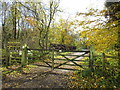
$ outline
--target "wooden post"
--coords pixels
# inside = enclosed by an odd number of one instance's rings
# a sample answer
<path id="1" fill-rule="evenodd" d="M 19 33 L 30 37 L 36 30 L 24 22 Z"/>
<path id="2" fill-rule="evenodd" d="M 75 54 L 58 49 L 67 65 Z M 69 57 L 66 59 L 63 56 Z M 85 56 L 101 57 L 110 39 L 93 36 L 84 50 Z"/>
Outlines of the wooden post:
<path id="1" fill-rule="evenodd" d="M 22 57 L 21 62 L 23 68 L 27 63 L 27 45 L 25 44 L 22 51 Z"/>
<path id="2" fill-rule="evenodd" d="M 105 53 L 102 53 L 102 68 L 104 72 L 105 69 Z"/>
<path id="3" fill-rule="evenodd" d="M 5 39 L 5 44 L 4 42 L 5 52 L 6 55 L 5 56 L 6 67 L 10 66 L 9 65 L 9 57 L 10 53 L 9 55 L 8 45 L 8 41 L 6 37 Z"/>
<path id="4" fill-rule="evenodd" d="M 119 25 L 118 23 L 118 27 L 119 31 L 118 29 L 118 71 L 119 69 L 118 74 L 118 78 L 119 82 L 117 83 L 120 83 L 120 23 Z M 120 21 L 118 22 L 119 23 L 120 22 Z"/>
<path id="5" fill-rule="evenodd" d="M 11 65 L 12 59 L 12 53 L 10 53 L 9 58 L 9 65 Z"/>
<path id="6" fill-rule="evenodd" d="M 8 48 L 6 50 L 6 66 L 10 66 L 9 65 L 10 54 Z"/>
<path id="7" fill-rule="evenodd" d="M 94 50 L 92 46 L 90 48 L 89 61 L 89 69 L 90 67 L 92 71 L 93 70 L 94 58 Z"/>
<path id="8" fill-rule="evenodd" d="M 52 52 L 52 70 L 54 70 L 54 49 Z"/>

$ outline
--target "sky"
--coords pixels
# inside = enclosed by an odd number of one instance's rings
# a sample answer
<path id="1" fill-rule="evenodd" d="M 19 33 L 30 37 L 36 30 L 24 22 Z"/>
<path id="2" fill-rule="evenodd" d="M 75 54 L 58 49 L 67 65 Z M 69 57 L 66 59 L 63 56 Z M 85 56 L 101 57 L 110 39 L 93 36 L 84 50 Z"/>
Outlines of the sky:
<path id="1" fill-rule="evenodd" d="M 60 7 L 63 11 L 64 12 L 60 13 L 61 14 L 57 17 L 70 20 L 74 20 L 76 18 L 74 18 L 77 12 L 87 12 L 88 9 L 92 8 L 102 10 L 105 8 L 104 3 L 105 5 L 105 0 L 61 0 L 59 8 Z M 78 21 L 79 20 L 83 20 L 84 18 L 83 17 L 79 17 Z M 80 27 L 79 27 L 75 30 L 84 30 Z M 58 20 L 59 22 L 59 19 Z"/>
<path id="2" fill-rule="evenodd" d="M 100 10 L 104 9 L 104 4 L 105 0 L 61 0 L 60 4 L 60 8 L 63 10 L 62 17 L 68 18 L 66 17 L 71 17 L 71 16 L 76 14 L 76 12 L 85 12 L 88 10 L 86 9 L 95 8 Z"/>
<path id="3" fill-rule="evenodd" d="M 74 16 L 76 16 L 74 15 L 78 12 L 86 12 L 88 7 L 88 9 L 92 8 L 96 8 L 102 10 L 104 8 L 104 4 L 105 0 L 60 0 L 60 6 L 59 7 L 63 12 L 58 14 L 58 17 L 61 16 L 59 17 L 65 19 L 70 18 Z M 36 2 L 42 1 L 40 0 L 33 0 L 31 1 L 35 2 L 38 1 Z M 50 0 L 42 0 L 43 1 L 46 3 Z M 23 0 L 18 0 L 21 1 L 25 1 Z M 10 0 L 6 0 L 8 1 Z M 32 0 L 28 0 L 30 1 Z"/>
<path id="4" fill-rule="evenodd" d="M 87 9 L 91 8 L 95 8 L 100 9 L 100 10 L 104 8 L 104 4 L 105 0 L 60 0 L 60 7 L 63 11 L 63 13 L 59 14 L 64 18 L 73 17 L 71 16 L 76 14 L 76 12 L 86 12 L 86 8 L 89 8 Z M 32 2 L 30 1 L 34 2 L 37 2 L 42 1 L 46 3 L 50 0 L 18 0 L 21 1 L 25 1 Z M 15 1 L 13 0 L 2 0 L 5 1 Z"/>

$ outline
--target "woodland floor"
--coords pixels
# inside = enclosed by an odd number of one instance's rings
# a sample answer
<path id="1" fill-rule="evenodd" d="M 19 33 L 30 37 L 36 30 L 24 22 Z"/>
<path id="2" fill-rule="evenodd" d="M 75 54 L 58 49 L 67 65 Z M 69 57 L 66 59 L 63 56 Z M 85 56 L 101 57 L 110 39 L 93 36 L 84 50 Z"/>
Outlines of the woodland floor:
<path id="1" fill-rule="evenodd" d="M 19 75 L 15 76 L 10 75 L 4 78 L 3 79 L 2 84 L 2 88 L 68 88 L 68 83 L 70 80 L 69 81 L 70 72 L 61 70 L 57 70 L 51 71 L 51 69 L 46 67 L 37 67 L 32 69 L 31 69 L 29 73 L 23 73 Z"/>
<path id="2" fill-rule="evenodd" d="M 2 78 L 3 79 L 2 82 L 2 88 L 67 88 L 69 87 L 70 77 L 73 73 L 73 71 L 68 70 L 64 70 L 56 69 L 52 71 L 51 72 L 51 68 L 38 66 L 33 68 L 32 68 L 28 71 L 30 72 L 22 73 L 15 75 L 14 73 L 11 75 L 7 75 Z M 36 63 L 39 65 L 40 65 L 40 63 Z M 70 61 L 69 63 L 71 63 Z"/>

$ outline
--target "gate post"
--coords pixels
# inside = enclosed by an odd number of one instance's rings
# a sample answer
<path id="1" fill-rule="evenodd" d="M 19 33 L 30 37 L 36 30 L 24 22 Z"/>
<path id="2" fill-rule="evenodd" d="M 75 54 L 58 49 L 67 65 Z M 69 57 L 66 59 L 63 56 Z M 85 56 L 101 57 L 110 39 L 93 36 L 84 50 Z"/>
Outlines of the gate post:
<path id="1" fill-rule="evenodd" d="M 106 58 L 105 57 L 105 53 L 102 53 L 102 67 L 103 71 L 106 69 L 105 64 L 106 59 L 105 61 Z"/>
<path id="2" fill-rule="evenodd" d="M 54 50 L 52 50 L 52 70 L 54 70 Z"/>
<path id="3" fill-rule="evenodd" d="M 89 61 L 89 67 L 92 71 L 93 70 L 94 58 L 94 50 L 92 45 L 90 48 Z"/>
<path id="4" fill-rule="evenodd" d="M 25 44 L 22 51 L 22 55 L 21 62 L 23 68 L 27 63 L 27 45 Z"/>
<path id="5" fill-rule="evenodd" d="M 7 67 L 11 64 L 9 64 L 10 56 L 10 50 L 9 52 L 8 48 L 7 46 L 6 53 L 6 59 L 5 57 L 6 61 L 6 65 Z"/>
<path id="6" fill-rule="evenodd" d="M 12 53 L 10 53 L 9 58 L 9 65 L 13 64 L 11 63 L 12 61 Z"/>

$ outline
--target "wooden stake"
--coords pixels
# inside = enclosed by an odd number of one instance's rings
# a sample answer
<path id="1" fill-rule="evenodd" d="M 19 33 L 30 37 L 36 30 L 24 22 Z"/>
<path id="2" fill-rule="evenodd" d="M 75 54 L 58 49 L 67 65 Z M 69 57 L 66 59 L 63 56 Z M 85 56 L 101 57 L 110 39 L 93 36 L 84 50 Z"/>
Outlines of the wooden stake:
<path id="1" fill-rule="evenodd" d="M 54 70 L 54 49 L 52 52 L 52 70 Z"/>
<path id="2" fill-rule="evenodd" d="M 27 63 L 27 45 L 24 45 L 24 47 L 22 51 L 22 57 L 21 62 L 23 68 Z"/>
<path id="3" fill-rule="evenodd" d="M 105 53 L 102 53 L 102 66 L 104 72 L 105 69 Z"/>
<path id="4" fill-rule="evenodd" d="M 89 61 L 89 69 L 90 67 L 93 71 L 94 58 L 94 50 L 92 46 L 90 48 Z"/>

